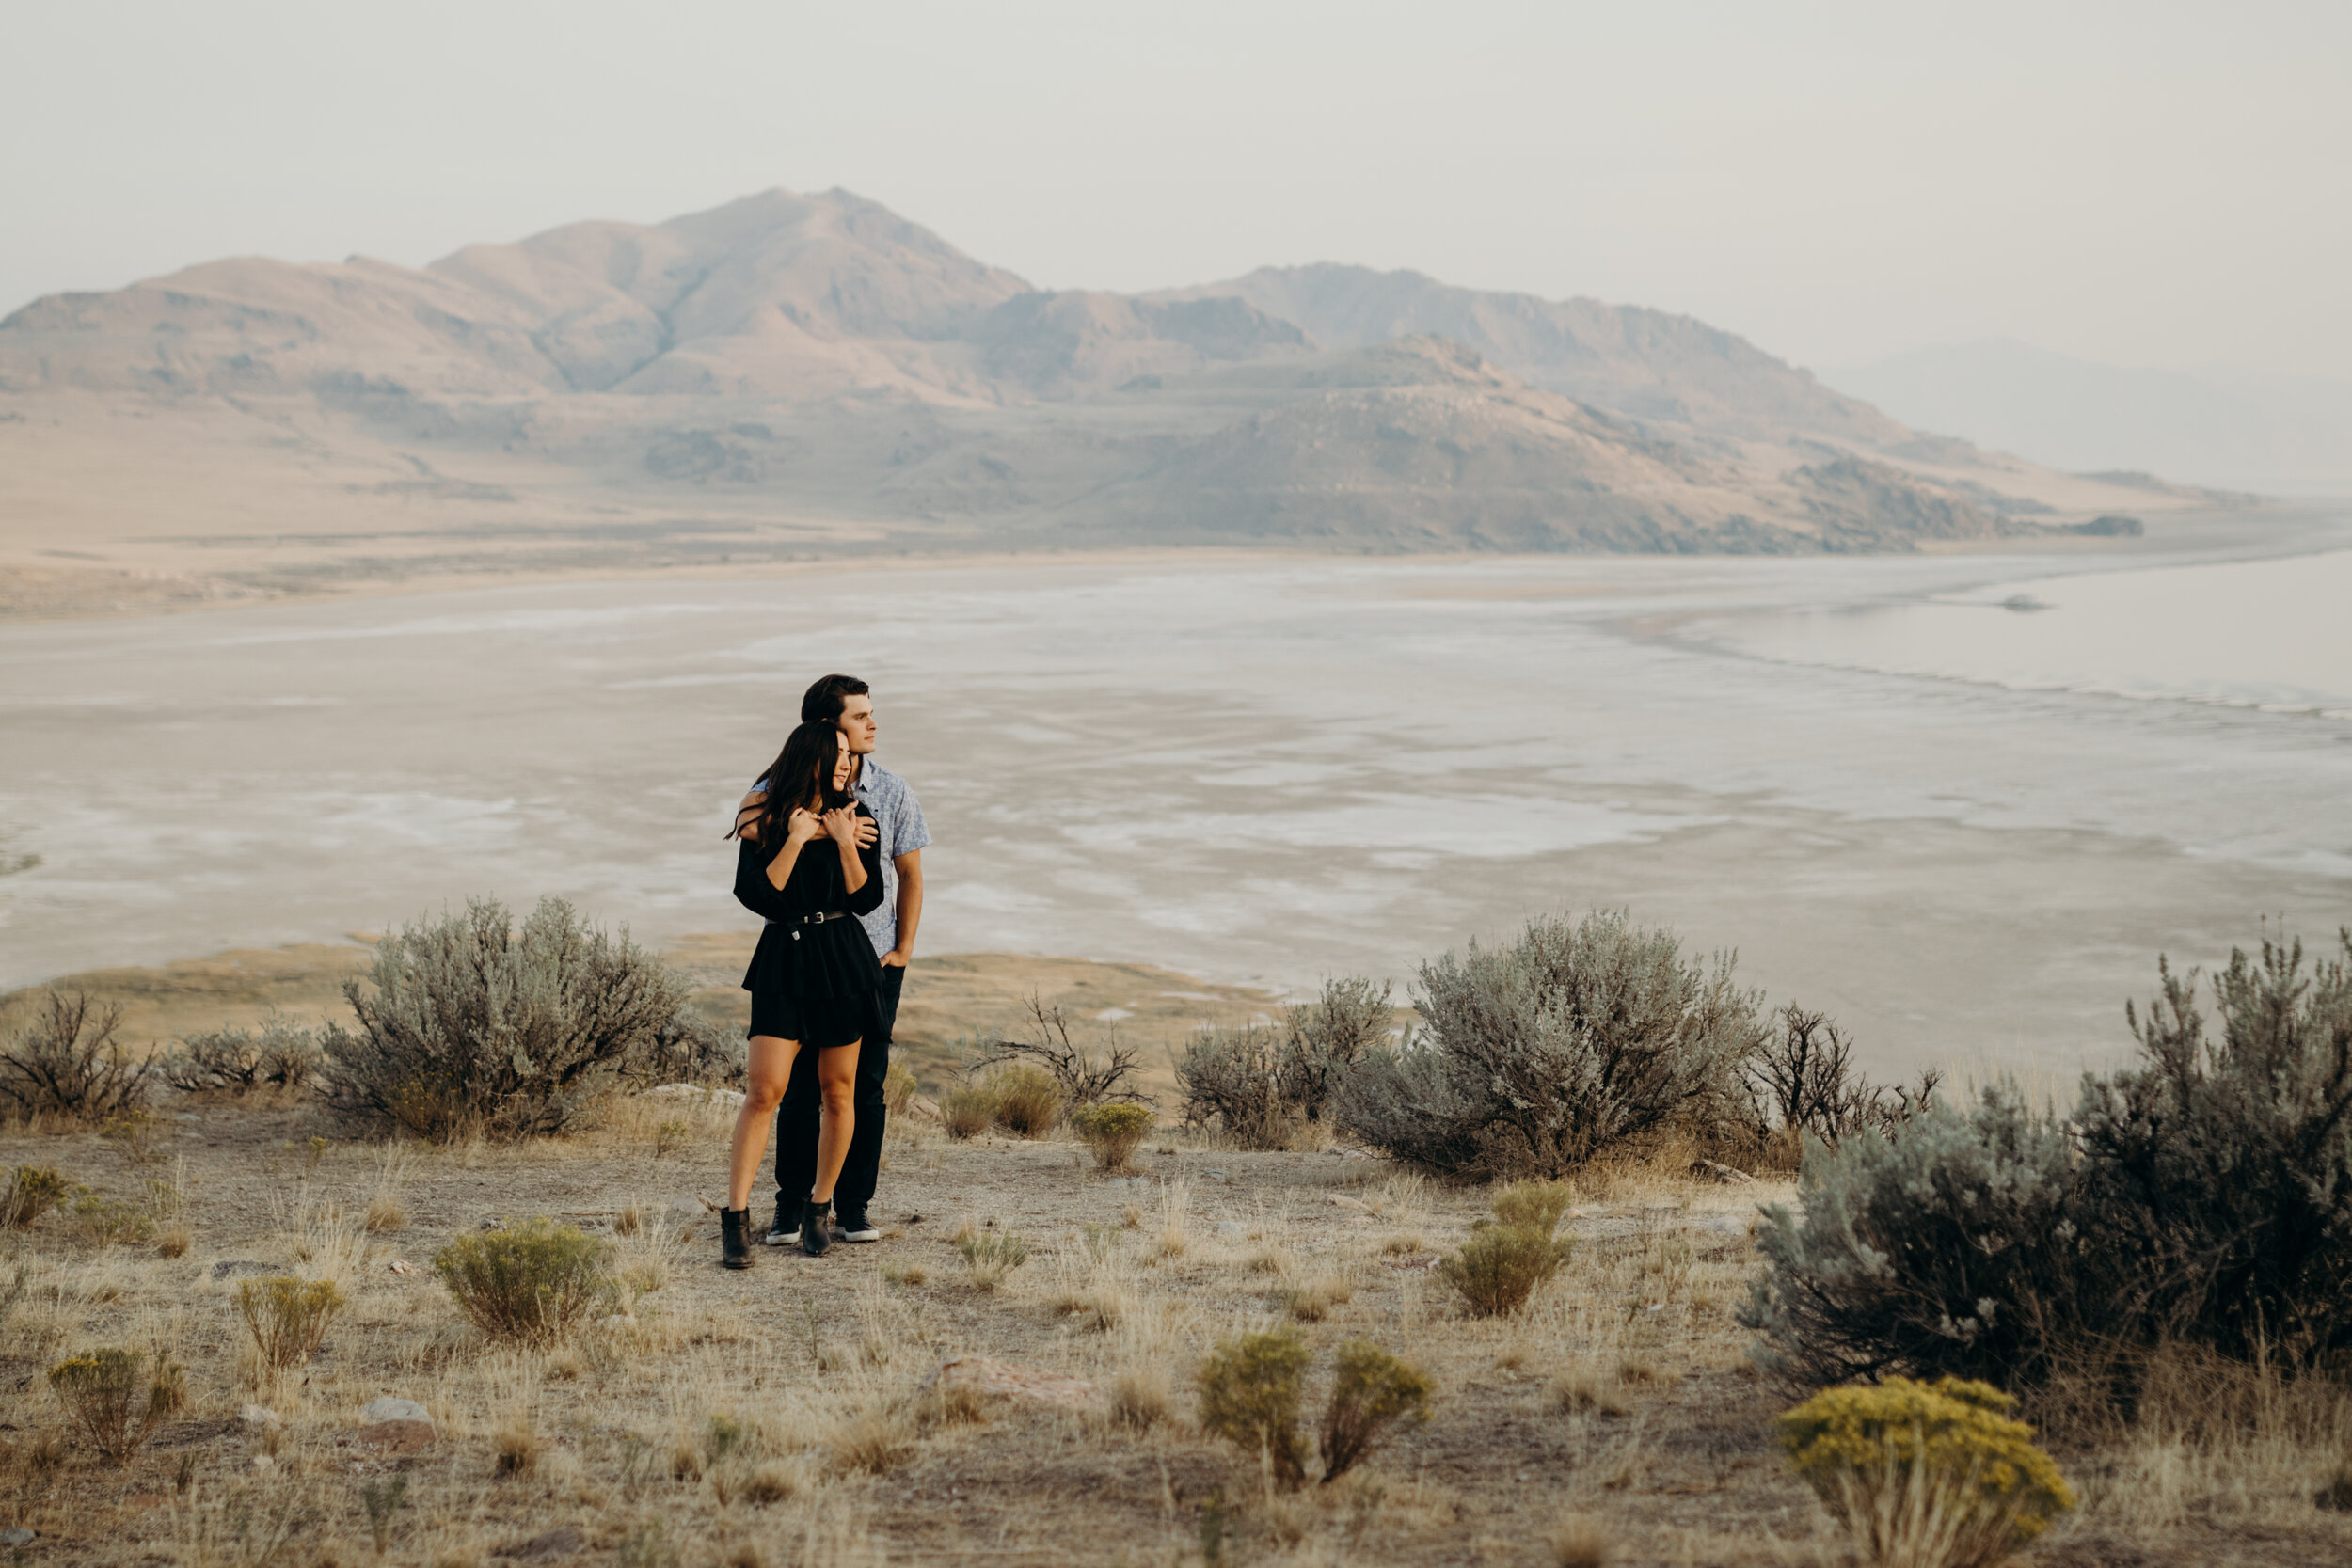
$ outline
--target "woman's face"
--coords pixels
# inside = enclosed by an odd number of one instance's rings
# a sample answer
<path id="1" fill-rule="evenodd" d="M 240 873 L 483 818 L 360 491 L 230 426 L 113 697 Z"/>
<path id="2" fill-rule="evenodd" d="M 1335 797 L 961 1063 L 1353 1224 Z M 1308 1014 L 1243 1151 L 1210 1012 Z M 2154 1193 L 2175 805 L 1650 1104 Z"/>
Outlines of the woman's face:
<path id="1" fill-rule="evenodd" d="M 834 791 L 847 793 L 855 768 L 855 756 L 849 749 L 846 737 L 837 741 L 836 758 L 832 780 L 832 786 Z"/>

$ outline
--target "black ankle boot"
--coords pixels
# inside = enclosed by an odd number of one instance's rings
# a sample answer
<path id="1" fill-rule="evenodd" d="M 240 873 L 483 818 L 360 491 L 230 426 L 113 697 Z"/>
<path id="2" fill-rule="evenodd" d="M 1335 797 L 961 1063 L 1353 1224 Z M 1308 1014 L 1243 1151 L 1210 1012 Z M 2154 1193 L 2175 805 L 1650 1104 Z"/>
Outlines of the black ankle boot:
<path id="1" fill-rule="evenodd" d="M 811 1200 L 803 1206 L 800 1233 L 800 1245 L 806 1256 L 819 1256 L 828 1250 L 832 1243 L 830 1200 L 820 1201 Z"/>
<path id="2" fill-rule="evenodd" d="M 720 1211 L 723 1245 L 723 1266 L 729 1269 L 748 1269 L 754 1265 L 749 1241 L 749 1212 L 746 1208 Z"/>

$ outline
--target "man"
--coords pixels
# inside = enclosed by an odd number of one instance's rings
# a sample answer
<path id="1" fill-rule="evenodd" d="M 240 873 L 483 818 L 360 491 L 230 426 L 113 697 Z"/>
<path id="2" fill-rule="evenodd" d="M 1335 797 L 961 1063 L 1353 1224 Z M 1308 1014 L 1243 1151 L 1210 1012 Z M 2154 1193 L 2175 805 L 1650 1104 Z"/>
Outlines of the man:
<path id="1" fill-rule="evenodd" d="M 863 921 L 882 964 L 879 1035 L 862 1040 L 857 1069 L 852 1140 L 834 1193 L 835 1239 L 852 1243 L 876 1243 L 882 1236 L 867 1213 L 877 1182 L 886 1119 L 885 1091 L 891 1034 L 922 910 L 924 886 L 920 854 L 930 839 L 917 799 L 904 780 L 872 761 L 878 730 L 867 683 L 850 676 L 832 673 L 817 681 L 803 697 L 802 722 L 832 722 L 842 732 L 859 767 L 852 791 L 875 819 L 885 887 L 882 903 Z M 816 1170 L 818 1101 L 814 1052 L 803 1052 L 776 1117 L 776 1216 L 766 1237 L 769 1245 L 798 1245 L 802 1206 L 810 1195 Z M 746 796 L 739 819 L 764 800 L 762 791 Z"/>

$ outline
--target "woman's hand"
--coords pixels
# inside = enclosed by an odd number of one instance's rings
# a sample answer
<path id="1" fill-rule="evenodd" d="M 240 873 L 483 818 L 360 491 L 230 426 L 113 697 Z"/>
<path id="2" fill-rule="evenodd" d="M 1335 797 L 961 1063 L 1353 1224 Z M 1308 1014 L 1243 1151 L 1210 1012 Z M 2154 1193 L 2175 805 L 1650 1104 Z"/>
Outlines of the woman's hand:
<path id="1" fill-rule="evenodd" d="M 853 806 L 845 805 L 824 815 L 821 827 L 826 834 L 853 854 L 859 847 L 858 836 L 859 818 Z"/>
<path id="2" fill-rule="evenodd" d="M 804 808 L 795 808 L 788 816 L 787 841 L 787 846 L 795 847 L 805 844 L 828 831 L 826 821 Z"/>

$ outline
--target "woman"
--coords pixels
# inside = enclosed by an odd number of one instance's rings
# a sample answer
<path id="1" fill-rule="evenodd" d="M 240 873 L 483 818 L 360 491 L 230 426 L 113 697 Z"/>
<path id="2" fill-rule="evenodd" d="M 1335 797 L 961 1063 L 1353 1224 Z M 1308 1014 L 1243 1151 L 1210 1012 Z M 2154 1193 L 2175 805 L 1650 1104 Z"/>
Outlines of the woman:
<path id="1" fill-rule="evenodd" d="M 791 733 L 775 763 L 763 774 L 764 800 L 742 827 L 735 892 L 739 902 L 768 920 L 742 984 L 753 995 L 747 1089 L 732 1139 L 729 1206 L 722 1211 L 723 1265 L 750 1268 L 749 1196 L 772 1118 L 801 1049 L 815 1049 L 822 1117 L 816 1180 L 799 1221 L 801 1246 L 811 1256 L 826 1251 L 831 1242 L 828 1211 L 853 1132 L 853 1094 L 860 1042 L 872 1027 L 882 978 L 878 961 L 857 918 L 879 907 L 884 893 L 877 849 L 858 823 L 871 816 L 848 794 L 856 762 L 839 730 L 830 723 L 803 723 Z"/>

